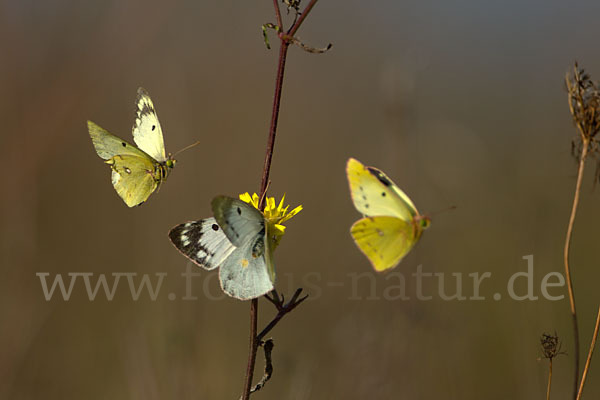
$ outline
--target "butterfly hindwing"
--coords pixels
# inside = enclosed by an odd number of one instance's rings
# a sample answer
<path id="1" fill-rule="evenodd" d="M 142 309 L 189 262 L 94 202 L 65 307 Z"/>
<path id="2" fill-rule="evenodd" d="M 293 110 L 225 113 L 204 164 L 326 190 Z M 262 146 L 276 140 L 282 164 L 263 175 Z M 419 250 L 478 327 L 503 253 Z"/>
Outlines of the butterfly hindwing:
<path id="1" fill-rule="evenodd" d="M 395 267 L 412 248 L 420 237 L 421 231 L 419 227 L 410 222 L 406 222 L 398 218 L 386 216 L 377 216 L 373 217 L 367 217 L 359 220 L 354 223 L 351 228 L 351 234 L 355 242 L 359 248 L 371 262 L 375 270 L 382 271 Z"/>
<path id="2" fill-rule="evenodd" d="M 237 247 L 225 261 L 219 271 L 219 275 L 221 286 L 224 292 L 233 297 L 242 300 L 249 300 L 263 295 L 274 289 L 273 283 L 267 263 L 271 258 L 266 237 L 267 236 L 259 235 L 252 240 L 248 241 L 241 247 Z"/>
<path id="3" fill-rule="evenodd" d="M 227 259 L 236 248 L 231 243 L 227 238 L 223 231 L 214 218 L 208 218 L 198 221 L 192 221 L 178 225 L 169 232 L 169 237 L 171 241 L 179 251 L 195 263 L 209 271 L 222 265 L 225 259 Z"/>
<path id="4" fill-rule="evenodd" d="M 136 155 L 117 155 L 107 162 L 112 167 L 112 182 L 115 189 L 119 195 L 129 207 L 137 206 L 145 202 L 148 198 L 156 189 L 161 180 L 155 177 L 159 176 L 161 165 L 150 160 Z"/>
<path id="5" fill-rule="evenodd" d="M 347 175 L 350 187 L 351 196 L 356 209 L 364 215 L 370 216 L 381 215 L 395 216 L 409 222 L 418 212 L 412 202 L 383 172 L 373 167 L 366 167 L 356 159 L 350 158 L 347 164 Z"/>
<path id="6" fill-rule="evenodd" d="M 167 161 L 162 130 L 152 101 L 145 89 L 139 88 L 137 93 L 136 104 L 136 116 L 132 130 L 134 140 L 138 147 L 159 162 Z"/>

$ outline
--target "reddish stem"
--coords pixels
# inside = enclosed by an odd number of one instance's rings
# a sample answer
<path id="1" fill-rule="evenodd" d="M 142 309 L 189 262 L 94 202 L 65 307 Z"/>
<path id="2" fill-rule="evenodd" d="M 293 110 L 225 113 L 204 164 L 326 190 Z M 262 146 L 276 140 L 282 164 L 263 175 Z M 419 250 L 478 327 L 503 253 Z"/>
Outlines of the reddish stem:
<path id="1" fill-rule="evenodd" d="M 279 56 L 271 121 L 261 184 L 259 210 L 264 209 L 264 203 L 266 198 L 265 194 L 268 185 L 277 127 L 284 74 L 287 51 L 290 44 L 283 35 L 278 35 L 281 42 Z M 242 396 L 242 400 L 249 400 L 257 352 L 260 341 L 257 335 L 258 303 L 258 299 L 252 299 L 250 307 L 250 335 L 249 354 L 244 385 L 244 390 Z M 298 19 L 288 32 L 291 36 L 297 31 L 318 0 L 311 0 Z M 279 26 L 283 32 L 282 21 L 278 0 L 273 0 L 274 7 L 278 26 Z"/>

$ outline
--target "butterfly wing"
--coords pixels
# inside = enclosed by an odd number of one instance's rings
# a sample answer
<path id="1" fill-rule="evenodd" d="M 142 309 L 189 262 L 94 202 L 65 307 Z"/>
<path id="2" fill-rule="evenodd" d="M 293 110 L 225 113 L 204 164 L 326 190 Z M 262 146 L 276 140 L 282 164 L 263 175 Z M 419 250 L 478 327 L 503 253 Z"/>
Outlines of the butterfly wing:
<path id="1" fill-rule="evenodd" d="M 410 251 L 421 236 L 422 230 L 418 224 L 404 221 L 398 218 L 387 216 L 377 216 L 373 217 L 367 217 L 359 220 L 354 223 L 351 228 L 351 234 L 357 246 L 365 255 L 370 261 L 376 271 L 384 271 L 395 267 L 406 255 Z"/>
<path id="2" fill-rule="evenodd" d="M 230 241 L 236 248 L 226 260 L 221 267 L 219 274 L 222 289 L 231 296 L 243 300 L 255 298 L 267 293 L 272 290 L 275 279 L 274 267 L 272 262 L 271 245 L 268 239 L 267 229 L 263 214 L 251 205 L 240 200 L 223 196 L 219 196 L 212 200 L 212 206 L 214 217 Z"/>
<path id="3" fill-rule="evenodd" d="M 112 167 L 112 184 L 119 195 L 129 207 L 137 206 L 145 202 L 148 198 L 156 189 L 160 183 L 160 179 L 155 178 L 159 175 L 160 164 L 153 162 L 147 157 L 141 157 L 137 155 L 117 155 L 107 162 Z"/>
<path id="4" fill-rule="evenodd" d="M 353 202 L 357 210 L 361 213 L 368 216 L 377 216 L 384 215 L 397 217 L 408 222 L 418 215 L 416 208 L 410 199 L 381 171 L 372 167 L 366 167 L 356 159 L 350 158 L 347 163 L 347 175 Z"/>
<path id="5" fill-rule="evenodd" d="M 169 238 L 176 248 L 185 256 L 201 267 L 210 270 L 222 265 L 235 249 L 213 217 L 198 221 L 193 221 L 178 225 L 169 231 Z"/>
<path id="6" fill-rule="evenodd" d="M 143 88 L 139 88 L 137 93 L 136 104 L 137 109 L 134 124 L 132 131 L 134 140 L 138 147 L 159 162 L 163 162 L 167 160 L 162 131 L 153 103 L 147 92 Z"/>
<path id="7" fill-rule="evenodd" d="M 107 131 L 91 121 L 87 121 L 89 133 L 96 151 L 99 157 L 105 160 L 109 160 L 117 155 L 132 155 L 144 158 L 150 158 L 148 155 L 133 145 L 118 137 L 111 134 Z"/>
<path id="8" fill-rule="evenodd" d="M 271 258 L 267 239 L 265 235 L 258 235 L 241 246 L 236 248 L 224 262 L 219 271 L 219 275 L 221 286 L 224 292 L 233 297 L 242 300 L 247 300 L 259 297 L 269 292 L 274 288 L 269 266 Z"/>
<path id="9" fill-rule="evenodd" d="M 223 196 L 219 196 L 213 199 L 212 204 L 213 215 L 218 223 L 223 229 L 225 234 L 232 244 L 237 247 L 241 247 L 249 241 L 254 239 L 259 236 L 265 236 L 266 231 L 264 218 L 261 212 L 251 205 L 238 199 Z"/>

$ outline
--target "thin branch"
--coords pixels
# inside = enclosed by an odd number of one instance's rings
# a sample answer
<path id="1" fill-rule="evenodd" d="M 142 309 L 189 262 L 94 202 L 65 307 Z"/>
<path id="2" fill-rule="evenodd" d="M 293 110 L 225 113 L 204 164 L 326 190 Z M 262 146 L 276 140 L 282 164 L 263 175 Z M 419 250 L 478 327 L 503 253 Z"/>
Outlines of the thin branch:
<path id="1" fill-rule="evenodd" d="M 273 300 L 267 296 L 264 296 L 268 299 L 275 305 L 278 310 L 278 312 L 269 324 L 257 335 L 257 339 L 260 343 L 267 333 L 271 331 L 273 328 L 283 317 L 294 309 L 308 297 L 308 295 L 302 296 L 304 297 L 299 297 L 303 289 L 299 288 L 296 291 L 289 302 L 283 306 L 283 300 L 279 303 L 277 303 Z"/>
<path id="2" fill-rule="evenodd" d="M 311 0 L 309 4 L 307 6 L 302 12 L 300 16 L 290 29 L 288 30 L 287 34 L 291 36 L 294 36 L 297 31 L 300 27 L 314 6 L 316 4 L 317 0 Z"/>
<path id="3" fill-rule="evenodd" d="M 273 0 L 273 4 L 276 16 L 277 25 L 280 27 L 283 25 L 282 18 L 279 5 L 278 0 Z"/>
<path id="4" fill-rule="evenodd" d="M 322 48 L 317 48 L 309 46 L 305 44 L 298 39 L 294 37 L 290 36 L 288 36 L 288 40 L 292 43 L 296 45 L 305 51 L 315 54 L 320 54 L 325 52 L 329 50 L 332 46 L 330 42 L 326 47 Z"/>
<path id="5" fill-rule="evenodd" d="M 581 398 L 588 371 L 590 366 L 593 353 L 598 335 L 600 326 L 600 308 L 599 306 L 596 322 L 594 331 L 587 358 L 586 363 L 584 368 L 580 385 L 576 400 L 580 400 Z"/>
<path id="6" fill-rule="evenodd" d="M 567 282 L 570 305 L 570 309 L 572 317 L 574 336 L 574 389 L 573 398 L 577 397 L 579 374 L 579 337 L 577 317 L 574 293 L 570 269 L 569 260 L 570 246 L 575 218 L 577 210 L 583 174 L 588 150 L 589 142 L 584 139 L 582 151 L 579 164 L 578 173 L 572 209 L 566 235 L 564 251 L 564 259 L 565 273 Z"/>

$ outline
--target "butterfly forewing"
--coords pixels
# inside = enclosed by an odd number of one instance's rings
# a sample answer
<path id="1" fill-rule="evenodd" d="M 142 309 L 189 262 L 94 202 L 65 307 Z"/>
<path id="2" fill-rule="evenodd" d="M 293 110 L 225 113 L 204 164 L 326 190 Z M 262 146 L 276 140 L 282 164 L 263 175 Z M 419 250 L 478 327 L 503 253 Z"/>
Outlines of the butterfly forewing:
<path id="1" fill-rule="evenodd" d="M 218 223 L 223 229 L 225 234 L 232 244 L 238 247 L 244 246 L 248 241 L 253 240 L 258 236 L 265 236 L 265 224 L 263 214 L 252 206 L 240 200 L 224 196 L 219 196 L 213 199 L 212 204 L 213 214 Z"/>
<path id="2" fill-rule="evenodd" d="M 360 250 L 365 254 L 372 264 L 375 270 L 380 271 L 384 271 L 396 266 L 412 248 L 420 236 L 421 230 L 415 225 L 394 217 L 384 216 L 369 217 L 358 220 L 351 226 L 351 234 Z"/>
<path id="3" fill-rule="evenodd" d="M 183 254 L 195 263 L 208 270 L 211 270 L 222 265 L 225 259 L 229 257 L 236 248 L 231 243 L 227 238 L 223 231 L 214 218 L 209 218 L 198 221 L 193 221 L 178 225 L 169 232 L 169 238 L 176 248 Z"/>
<path id="4" fill-rule="evenodd" d="M 356 209 L 364 215 L 371 216 L 385 215 L 398 217 L 406 221 L 411 221 L 418 213 L 416 209 L 410 200 L 384 173 L 377 169 L 372 167 L 366 167 L 357 160 L 350 158 L 347 164 L 347 175 L 350 187 L 351 196 Z"/>
<path id="5" fill-rule="evenodd" d="M 134 155 L 147 159 L 148 155 L 131 144 L 120 138 L 111 134 L 107 131 L 91 121 L 88 121 L 88 130 L 95 149 L 99 157 L 107 161 L 117 155 Z"/>
<path id="6" fill-rule="evenodd" d="M 143 88 L 139 88 L 137 93 L 136 104 L 136 116 L 132 131 L 134 140 L 138 147 L 156 160 L 162 162 L 167 161 L 162 130 L 153 103 L 149 95 Z"/>

